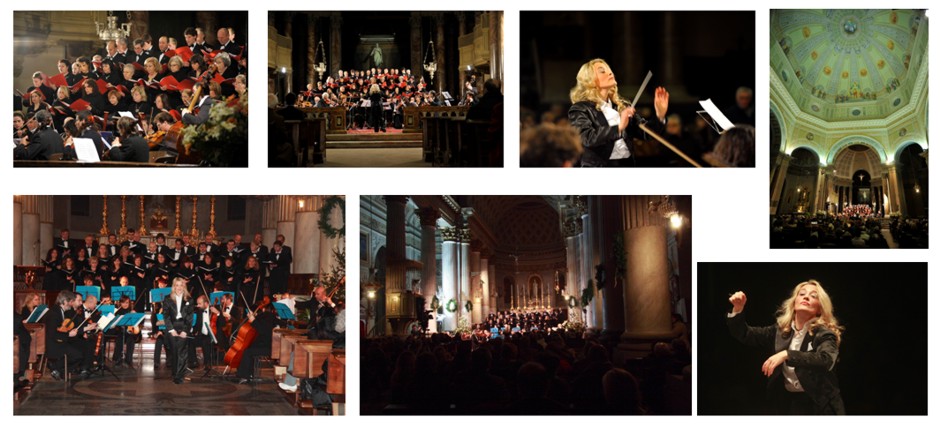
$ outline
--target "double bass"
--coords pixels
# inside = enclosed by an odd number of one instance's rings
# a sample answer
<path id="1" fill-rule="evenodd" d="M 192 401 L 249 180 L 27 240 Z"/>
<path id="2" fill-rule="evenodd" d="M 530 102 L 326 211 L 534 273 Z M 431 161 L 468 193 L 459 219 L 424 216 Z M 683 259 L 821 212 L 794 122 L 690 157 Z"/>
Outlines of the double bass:
<path id="1" fill-rule="evenodd" d="M 229 349 L 226 353 L 223 360 L 226 364 L 227 368 L 237 369 L 240 364 L 245 351 L 257 337 L 257 332 L 252 326 L 250 321 L 247 318 L 237 330 L 236 338 L 232 342 Z M 270 304 L 270 300 L 266 295 L 254 312 L 256 313 L 265 307 Z M 245 300 L 246 306 L 250 306 L 242 293 L 243 300 Z"/>

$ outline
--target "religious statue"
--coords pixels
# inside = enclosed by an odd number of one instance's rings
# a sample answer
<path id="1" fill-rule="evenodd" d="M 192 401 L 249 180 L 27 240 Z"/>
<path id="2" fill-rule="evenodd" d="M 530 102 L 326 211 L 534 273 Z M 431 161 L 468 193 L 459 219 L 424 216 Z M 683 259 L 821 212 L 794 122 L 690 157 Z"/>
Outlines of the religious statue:
<path id="1" fill-rule="evenodd" d="M 162 207 L 157 206 L 154 210 L 150 220 L 150 229 L 153 231 L 163 231 L 167 230 L 168 224 L 167 216 L 164 213 Z"/>
<path id="2" fill-rule="evenodd" d="M 384 64 L 383 57 L 383 53 L 381 48 L 377 42 L 374 47 L 371 51 L 369 55 L 373 58 L 373 67 L 380 67 Z"/>

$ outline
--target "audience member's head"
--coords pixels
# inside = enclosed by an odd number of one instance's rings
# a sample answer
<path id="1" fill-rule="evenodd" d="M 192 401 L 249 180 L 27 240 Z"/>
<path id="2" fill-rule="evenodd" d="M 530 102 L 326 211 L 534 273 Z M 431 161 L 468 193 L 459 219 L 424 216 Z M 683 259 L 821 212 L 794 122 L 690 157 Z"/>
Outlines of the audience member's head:
<path id="1" fill-rule="evenodd" d="M 542 124 L 534 127 L 525 129 L 520 136 L 521 143 L 520 152 L 520 163 L 522 167 L 573 167 L 583 151 L 580 138 L 573 128 L 566 126 L 558 126 L 551 124 Z"/>

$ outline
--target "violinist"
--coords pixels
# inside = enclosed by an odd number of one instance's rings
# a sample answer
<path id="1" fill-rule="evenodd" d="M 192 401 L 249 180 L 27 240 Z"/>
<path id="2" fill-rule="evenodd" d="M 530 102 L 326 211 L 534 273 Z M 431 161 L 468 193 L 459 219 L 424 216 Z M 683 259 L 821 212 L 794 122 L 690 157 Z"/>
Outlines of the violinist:
<path id="1" fill-rule="evenodd" d="M 100 155 L 107 151 L 107 148 L 97 126 L 94 121 L 94 117 L 90 111 L 85 110 L 77 113 L 75 123 L 78 128 L 82 138 L 87 138 L 93 141 Z"/>
<path id="2" fill-rule="evenodd" d="M 77 337 L 79 332 L 72 320 L 66 316 L 66 311 L 71 311 L 71 303 L 75 298 L 75 294 L 67 290 L 61 290 L 57 296 L 55 303 L 56 307 L 50 309 L 44 318 L 46 326 L 46 353 L 53 380 L 63 380 L 66 357 L 71 368 L 80 366 L 83 355 L 82 351 L 69 342 L 69 338 Z M 91 373 L 83 373 L 84 377 Z"/>
<path id="3" fill-rule="evenodd" d="M 196 309 L 194 313 L 196 322 L 193 333 L 193 349 L 189 354 L 188 363 L 190 369 L 195 369 L 199 366 L 196 355 L 196 347 L 202 348 L 203 366 L 208 367 L 214 362 L 219 361 L 215 354 L 215 347 L 212 342 L 212 335 L 209 330 L 213 330 L 211 321 L 214 317 L 209 305 L 208 296 L 200 295 L 196 300 Z"/>
<path id="4" fill-rule="evenodd" d="M 182 138 L 182 123 L 176 121 L 170 113 L 160 112 L 154 116 L 153 120 L 157 130 L 154 134 L 151 134 L 149 143 L 153 149 L 160 150 L 166 150 L 172 153 L 178 153 Z"/>
<path id="5" fill-rule="evenodd" d="M 75 339 L 77 346 L 81 351 L 83 355 L 81 367 L 83 373 L 90 373 L 94 360 L 95 350 L 97 343 L 97 335 L 93 333 L 97 330 L 97 323 L 101 315 L 97 308 L 97 299 L 94 295 L 90 295 L 84 301 L 83 305 L 79 307 L 75 318 L 76 322 L 80 324 L 84 323 L 81 329 L 81 338 L 77 335 Z"/>
<path id="6" fill-rule="evenodd" d="M 254 358 L 264 356 L 270 356 L 273 330 L 280 323 L 276 316 L 272 304 L 265 305 L 260 301 L 255 304 L 260 310 L 253 312 L 249 311 L 247 315 L 248 321 L 256 332 L 256 336 L 248 348 L 244 350 L 241 361 L 237 368 L 238 384 L 244 384 L 250 382 L 253 376 L 254 362 Z"/>
<path id="7" fill-rule="evenodd" d="M 241 320 L 233 318 L 233 307 L 234 309 L 233 299 L 231 294 L 223 294 L 220 303 L 211 307 L 210 309 L 216 317 L 216 330 L 219 343 L 219 348 L 223 354 L 227 351 L 230 345 L 230 337 L 232 333 L 232 325 L 237 323 Z"/>
<path id="8" fill-rule="evenodd" d="M 132 369 L 134 368 L 133 361 L 133 355 L 134 347 L 139 337 L 139 332 L 128 331 L 131 328 L 123 327 L 114 327 L 108 332 L 116 336 L 116 341 L 112 359 L 115 363 L 115 367 L 119 367 L 125 364 Z M 128 295 L 124 295 L 119 299 L 115 315 L 119 316 L 135 312 L 132 307 L 133 303 Z"/>
<path id="9" fill-rule="evenodd" d="M 183 378 L 186 371 L 186 367 L 189 344 L 187 338 L 191 332 L 194 308 L 191 297 L 186 286 L 186 281 L 181 278 L 177 278 L 173 280 L 172 293 L 165 298 L 163 304 L 163 309 L 171 344 L 171 363 L 173 367 L 173 381 L 177 384 L 183 383 Z"/>
<path id="10" fill-rule="evenodd" d="M 149 148 L 145 139 L 141 137 L 136 129 L 137 125 L 134 119 L 127 117 L 121 117 L 118 121 L 117 125 L 119 137 L 114 139 L 109 154 L 111 160 L 145 163 L 149 162 Z M 135 87 L 135 90 L 141 88 L 141 91 L 131 91 L 135 93 L 143 92 L 141 87 Z"/>

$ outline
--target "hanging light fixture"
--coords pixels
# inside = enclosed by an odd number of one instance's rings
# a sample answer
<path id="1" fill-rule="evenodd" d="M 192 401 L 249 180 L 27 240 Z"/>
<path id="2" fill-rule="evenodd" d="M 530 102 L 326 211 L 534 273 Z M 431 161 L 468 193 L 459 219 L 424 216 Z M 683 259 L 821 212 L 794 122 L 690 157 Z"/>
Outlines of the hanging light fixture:
<path id="1" fill-rule="evenodd" d="M 321 38 L 318 43 L 315 54 L 314 59 L 315 64 L 313 69 L 317 72 L 321 81 L 322 81 L 325 73 L 327 69 L 327 60 L 322 38 Z M 320 62 L 316 62 L 317 54 L 319 53 Z"/>
<path id="2" fill-rule="evenodd" d="M 435 72 L 438 70 L 438 65 L 436 61 L 436 55 L 434 51 L 434 42 L 429 40 L 429 43 L 424 60 L 424 70 L 428 72 L 432 81 L 433 81 Z M 430 62 L 428 59 L 430 56 Z"/>
<path id="3" fill-rule="evenodd" d="M 129 33 L 132 26 L 130 22 L 131 18 L 130 12 L 127 12 L 127 18 L 128 22 L 118 25 L 117 18 L 112 11 L 108 11 L 107 22 L 105 23 L 95 21 L 96 33 L 101 40 L 116 40 L 116 39 L 129 37 Z"/>

